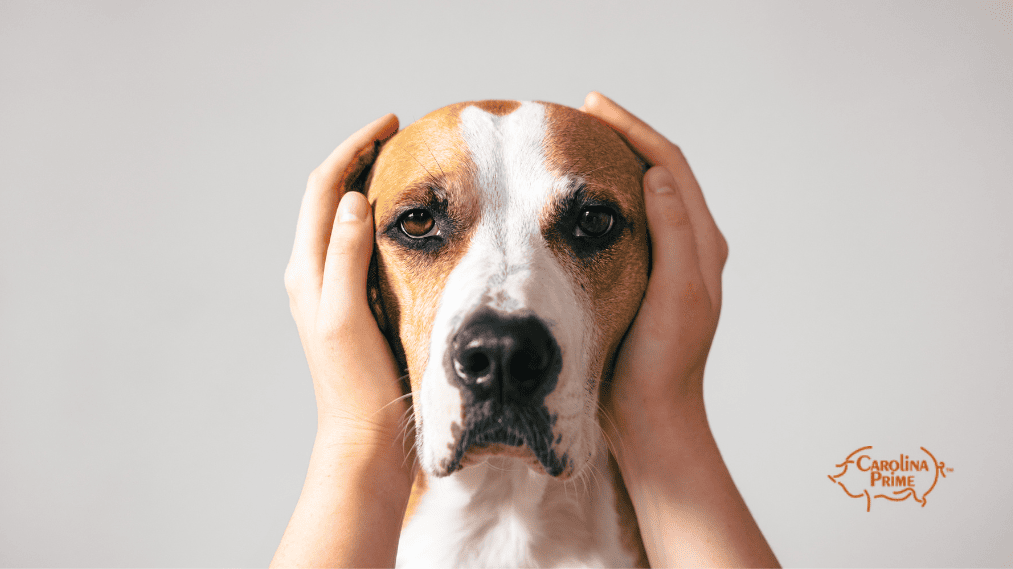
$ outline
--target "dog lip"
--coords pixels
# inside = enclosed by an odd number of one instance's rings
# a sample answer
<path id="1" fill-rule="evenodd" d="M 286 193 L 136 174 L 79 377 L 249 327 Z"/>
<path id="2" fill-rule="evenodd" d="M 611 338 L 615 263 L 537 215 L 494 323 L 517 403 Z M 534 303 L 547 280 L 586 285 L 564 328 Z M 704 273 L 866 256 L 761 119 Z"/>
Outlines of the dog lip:
<path id="1" fill-rule="evenodd" d="M 441 461 L 438 476 L 451 474 L 467 465 L 470 457 L 485 454 L 502 454 L 519 456 L 513 449 L 522 450 L 524 446 L 538 464 L 551 476 L 560 476 L 570 465 L 567 455 L 558 456 L 553 446 L 553 426 L 556 416 L 550 416 L 544 405 L 537 406 L 499 405 L 486 404 L 470 408 L 466 414 L 465 428 L 457 433 L 456 441 L 450 445 L 451 456 Z"/>
<path id="2" fill-rule="evenodd" d="M 496 443 L 500 443 L 509 446 L 521 446 L 526 444 L 526 438 L 524 433 L 500 423 L 491 425 L 482 431 L 471 433 L 469 439 L 471 445 L 486 445 Z"/>

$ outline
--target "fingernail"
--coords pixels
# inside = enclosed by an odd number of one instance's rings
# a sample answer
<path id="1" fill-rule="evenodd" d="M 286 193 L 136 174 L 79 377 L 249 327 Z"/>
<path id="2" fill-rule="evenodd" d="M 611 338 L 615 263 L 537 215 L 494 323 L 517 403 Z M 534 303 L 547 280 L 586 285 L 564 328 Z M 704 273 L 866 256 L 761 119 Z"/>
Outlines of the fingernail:
<path id="1" fill-rule="evenodd" d="M 660 167 L 654 167 L 645 176 L 647 188 L 656 194 L 674 193 L 674 180 L 668 171 Z"/>
<path id="2" fill-rule="evenodd" d="M 338 212 L 338 218 L 340 222 L 356 221 L 360 222 L 364 220 L 368 211 L 368 207 L 364 198 L 358 197 L 349 193 L 342 197 L 339 203 Z"/>

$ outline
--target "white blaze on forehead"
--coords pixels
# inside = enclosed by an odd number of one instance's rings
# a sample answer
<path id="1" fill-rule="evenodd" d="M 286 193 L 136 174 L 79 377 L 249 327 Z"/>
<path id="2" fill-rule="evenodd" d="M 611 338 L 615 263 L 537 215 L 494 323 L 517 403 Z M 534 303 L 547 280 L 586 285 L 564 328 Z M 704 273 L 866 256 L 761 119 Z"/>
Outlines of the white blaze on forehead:
<path id="1" fill-rule="evenodd" d="M 445 353 L 461 322 L 482 304 L 504 312 L 531 311 L 549 327 L 561 349 L 564 363 L 555 390 L 545 399 L 550 414 L 558 416 L 554 430 L 565 438 L 556 452 L 580 460 L 593 445 L 589 432 L 595 424 L 593 412 L 587 426 L 587 349 L 592 339 L 588 302 L 574 274 L 561 265 L 546 244 L 538 221 L 557 195 L 566 190 L 571 180 L 551 174 L 544 163 L 545 107 L 527 101 L 509 114 L 498 116 L 473 106 L 463 109 L 459 116 L 461 132 L 475 166 L 474 191 L 482 212 L 466 252 L 447 279 L 433 325 L 428 363 L 422 380 L 422 402 L 423 464 L 432 468 L 451 455 L 453 424 L 463 427 L 462 395 L 444 369 Z"/>

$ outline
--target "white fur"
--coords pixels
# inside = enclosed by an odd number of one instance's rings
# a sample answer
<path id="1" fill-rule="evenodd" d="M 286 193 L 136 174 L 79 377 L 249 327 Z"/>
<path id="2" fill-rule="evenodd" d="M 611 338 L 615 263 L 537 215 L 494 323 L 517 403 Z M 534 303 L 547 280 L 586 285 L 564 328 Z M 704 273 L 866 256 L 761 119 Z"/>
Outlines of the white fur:
<path id="1" fill-rule="evenodd" d="M 543 240 L 538 220 L 555 195 L 568 187 L 571 180 L 552 175 L 546 168 L 543 147 L 545 135 L 544 106 L 528 102 L 506 116 L 497 116 L 471 106 L 460 112 L 461 130 L 478 174 L 476 198 L 481 202 L 481 217 L 466 253 L 448 277 L 433 324 L 428 362 L 421 384 L 421 413 L 417 427 L 423 438 L 421 464 L 430 471 L 451 454 L 452 424 L 463 425 L 460 392 L 446 375 L 442 359 L 450 340 L 462 320 L 483 302 L 501 311 L 531 310 L 546 323 L 561 348 L 563 365 L 554 391 L 545 398 L 549 413 L 557 416 L 554 432 L 563 436 L 556 448 L 557 457 L 566 454 L 579 469 L 591 456 L 597 436 L 595 407 L 586 405 L 589 350 L 594 335 L 590 301 L 573 276 L 560 264 Z"/>
<path id="2" fill-rule="evenodd" d="M 601 447 L 586 475 L 578 480 L 563 481 L 535 472 L 515 459 L 493 458 L 444 478 L 429 478 L 429 487 L 401 536 L 397 560 L 397 567 L 631 567 L 637 559 L 620 543 L 620 528 L 613 490 L 607 468 L 607 453 Z"/>
<path id="3" fill-rule="evenodd" d="M 444 353 L 461 322 L 482 303 L 503 312 L 530 310 L 544 321 L 560 346 L 563 363 L 555 389 L 544 400 L 550 415 L 557 415 L 552 434 L 563 436 L 554 446 L 557 456 L 569 456 L 579 478 L 568 483 L 534 471 L 517 459 L 496 457 L 443 478 L 428 476 L 429 489 L 402 535 L 397 564 L 401 565 L 506 567 L 515 566 L 631 565 L 634 560 L 618 543 L 619 530 L 610 475 L 605 462 L 607 456 L 597 422 L 597 392 L 588 388 L 590 348 L 596 335 L 590 301 L 573 274 L 557 260 L 542 236 L 539 219 L 558 193 L 566 190 L 573 180 L 549 173 L 544 157 L 545 109 L 541 104 L 526 102 L 509 114 L 500 117 L 471 106 L 460 112 L 461 132 L 477 172 L 476 193 L 481 213 L 468 249 L 446 281 L 433 324 L 428 363 L 422 377 L 417 414 L 421 466 L 428 472 L 436 472 L 442 461 L 451 456 L 453 443 L 452 425 L 464 426 L 461 393 L 444 371 Z"/>

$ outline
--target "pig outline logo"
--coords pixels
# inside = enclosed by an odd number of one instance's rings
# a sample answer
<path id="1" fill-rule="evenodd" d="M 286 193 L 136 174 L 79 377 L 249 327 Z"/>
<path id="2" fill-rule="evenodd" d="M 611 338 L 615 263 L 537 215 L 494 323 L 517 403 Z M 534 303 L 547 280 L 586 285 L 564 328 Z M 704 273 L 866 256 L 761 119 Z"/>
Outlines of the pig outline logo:
<path id="1" fill-rule="evenodd" d="M 850 498 L 866 498 L 867 512 L 871 512 L 871 503 L 873 498 L 883 498 L 896 502 L 912 498 L 924 508 L 927 497 L 935 487 L 941 474 L 945 479 L 945 462 L 939 461 L 924 447 L 918 447 L 931 459 L 931 463 L 934 467 L 934 477 L 932 483 L 919 499 L 916 489 L 908 487 L 892 492 L 893 496 L 881 493 L 877 494 L 870 494 L 869 489 L 865 488 L 862 493 L 854 494 L 838 479 L 847 473 L 850 465 L 855 464 L 858 469 L 857 460 L 852 458 L 862 451 L 872 449 L 872 445 L 859 448 L 848 455 L 843 463 L 835 465 L 843 470 L 835 475 L 827 475 L 830 481 L 839 485 Z"/>

